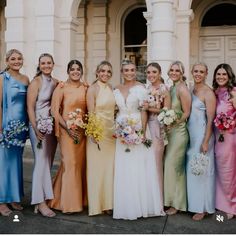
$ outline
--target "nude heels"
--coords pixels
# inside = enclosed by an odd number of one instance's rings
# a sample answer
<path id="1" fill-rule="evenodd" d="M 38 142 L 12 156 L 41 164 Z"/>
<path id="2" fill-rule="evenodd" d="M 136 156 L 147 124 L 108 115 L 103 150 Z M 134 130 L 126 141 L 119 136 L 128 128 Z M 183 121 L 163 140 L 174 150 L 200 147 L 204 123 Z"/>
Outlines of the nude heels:
<path id="1" fill-rule="evenodd" d="M 40 213 L 42 216 L 47 217 L 51 217 L 49 218 L 56 216 L 56 213 L 51 210 L 51 209 L 47 207 L 47 209 L 45 206 L 43 210 L 39 208 L 39 205 L 35 205 L 34 212 L 36 214 Z"/>

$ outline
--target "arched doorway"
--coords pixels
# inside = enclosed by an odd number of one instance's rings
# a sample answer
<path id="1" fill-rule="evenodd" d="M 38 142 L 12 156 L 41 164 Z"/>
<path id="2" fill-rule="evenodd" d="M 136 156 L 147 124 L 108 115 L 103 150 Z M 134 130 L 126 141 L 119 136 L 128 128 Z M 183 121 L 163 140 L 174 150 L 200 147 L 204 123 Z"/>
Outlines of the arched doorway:
<path id="1" fill-rule="evenodd" d="M 139 7 L 134 9 L 130 12 L 128 14 L 124 19 L 124 26 L 122 58 L 124 59 L 126 58 L 132 61 L 136 64 L 137 68 L 137 79 L 142 82 L 145 82 L 145 77 L 144 73 L 147 62 L 147 31 L 146 20 L 143 15 L 143 12 L 146 12 L 146 7 Z"/>
<path id="2" fill-rule="evenodd" d="M 202 18 L 200 31 L 199 38 L 199 57 L 200 61 L 204 61 L 208 65 L 209 69 L 208 84 L 212 85 L 213 73 L 216 66 L 221 63 L 226 63 L 230 64 L 234 68 L 236 68 L 236 20 L 235 16 L 236 8 L 236 3 L 223 3 L 214 6 L 207 11 Z"/>

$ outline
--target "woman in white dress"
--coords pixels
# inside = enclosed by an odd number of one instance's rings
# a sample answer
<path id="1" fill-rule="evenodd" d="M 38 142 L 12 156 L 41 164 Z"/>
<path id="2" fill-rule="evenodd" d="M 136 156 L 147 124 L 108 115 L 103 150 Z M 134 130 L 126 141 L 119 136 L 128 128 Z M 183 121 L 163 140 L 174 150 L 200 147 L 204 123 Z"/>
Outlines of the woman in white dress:
<path id="1" fill-rule="evenodd" d="M 156 166 L 155 156 L 153 147 L 147 148 L 142 144 L 130 145 L 130 152 L 126 151 L 127 145 L 122 143 L 118 138 L 116 143 L 115 164 L 114 189 L 114 207 L 113 218 L 118 219 L 125 219 L 134 220 L 140 217 L 145 217 L 165 215 L 165 214 L 161 206 L 160 193 L 160 187 L 158 181 Z M 119 109 L 116 120 L 117 121 L 126 116 L 130 116 L 133 118 L 138 119 L 142 127 L 146 137 L 150 137 L 150 132 L 146 130 L 147 124 L 147 112 L 139 109 L 141 103 L 147 96 L 147 91 L 143 85 L 136 81 L 136 66 L 130 61 L 124 60 L 121 66 L 121 72 L 124 80 L 124 84 L 118 85 L 114 92 L 116 103 Z"/>

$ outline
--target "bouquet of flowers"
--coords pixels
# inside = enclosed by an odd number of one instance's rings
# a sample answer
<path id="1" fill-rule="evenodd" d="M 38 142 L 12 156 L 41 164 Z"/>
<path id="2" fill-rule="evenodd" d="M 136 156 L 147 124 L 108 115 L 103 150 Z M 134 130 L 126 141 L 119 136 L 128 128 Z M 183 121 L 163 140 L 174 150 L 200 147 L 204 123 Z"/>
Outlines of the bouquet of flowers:
<path id="1" fill-rule="evenodd" d="M 13 120 L 9 122 L 7 126 L 0 135 L 0 145 L 3 147 L 10 148 L 10 146 L 13 146 L 24 147 L 25 143 L 25 140 L 20 139 L 19 136 L 25 133 L 25 137 L 28 131 L 28 128 L 25 123 L 26 122 L 22 122 L 19 120 Z"/>
<path id="2" fill-rule="evenodd" d="M 38 119 L 37 120 L 37 129 L 43 134 L 51 134 L 53 130 L 53 121 L 54 121 L 52 116 L 47 116 L 49 117 L 41 117 Z M 42 148 L 42 140 L 40 140 L 37 145 L 37 148 Z"/>
<path id="3" fill-rule="evenodd" d="M 78 107 L 75 111 L 69 112 L 68 117 L 69 118 L 66 122 L 67 128 L 70 130 L 72 130 L 77 131 L 79 128 L 83 128 L 84 129 L 85 124 L 83 120 L 83 111 L 79 108 Z M 74 139 L 74 143 L 77 144 L 81 141 L 78 139 Z"/>
<path id="4" fill-rule="evenodd" d="M 101 141 L 103 137 L 103 135 L 104 125 L 102 120 L 97 114 L 93 112 L 89 112 L 85 117 L 86 122 L 87 121 L 83 126 L 85 130 L 85 135 L 94 139 L 97 143 L 98 150 L 102 150 L 100 148 L 99 141 Z"/>
<path id="5" fill-rule="evenodd" d="M 169 108 L 164 107 L 161 111 L 157 117 L 158 120 L 161 126 L 164 127 L 172 125 L 181 117 L 181 114 L 176 112 L 172 109 L 167 109 Z M 168 144 L 167 135 L 165 129 L 162 129 L 162 135 L 164 138 L 164 145 L 166 145 Z"/>
<path id="6" fill-rule="evenodd" d="M 208 156 L 203 154 L 204 153 L 197 153 L 193 155 L 192 160 L 191 158 L 189 165 L 190 163 L 191 173 L 196 176 L 203 175 L 206 171 L 207 167 L 209 163 L 209 158 Z"/>
<path id="7" fill-rule="evenodd" d="M 218 140 L 220 142 L 224 142 L 223 130 L 224 131 L 229 131 L 233 129 L 235 127 L 236 123 L 235 119 L 233 114 L 230 114 L 221 112 L 221 113 L 218 114 L 214 120 L 214 122 L 215 126 L 219 129 L 220 133 Z"/>
<path id="8" fill-rule="evenodd" d="M 167 109 L 169 108 L 164 107 L 161 111 L 157 117 L 158 121 L 160 122 L 160 124 L 164 125 L 169 126 L 173 124 L 180 118 L 180 114 L 176 112 L 172 109 Z"/>
<path id="9" fill-rule="evenodd" d="M 122 144 L 126 144 L 127 146 L 128 147 L 124 150 L 127 152 L 130 152 L 130 145 L 137 145 L 143 143 L 147 148 L 151 146 L 152 142 L 152 140 L 148 139 L 144 140 L 144 138 L 142 126 L 139 119 L 133 118 L 130 116 L 122 116 L 117 119 L 116 124 L 114 137 L 117 138 L 119 138 Z"/>
<path id="10" fill-rule="evenodd" d="M 148 89 L 148 94 L 147 101 L 150 107 L 156 107 L 160 106 L 163 101 L 165 97 L 165 94 L 166 90 L 165 86 L 160 86 L 160 88 L 159 89 L 153 88 L 154 87 Z"/>

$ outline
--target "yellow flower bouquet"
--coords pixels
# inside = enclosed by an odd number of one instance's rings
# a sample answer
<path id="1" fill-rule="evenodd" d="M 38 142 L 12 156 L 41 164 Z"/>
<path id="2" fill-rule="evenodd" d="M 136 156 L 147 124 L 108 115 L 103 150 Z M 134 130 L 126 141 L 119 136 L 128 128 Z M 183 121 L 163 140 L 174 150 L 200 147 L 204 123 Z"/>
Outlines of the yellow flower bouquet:
<path id="1" fill-rule="evenodd" d="M 102 140 L 103 136 L 104 125 L 101 118 L 94 112 L 89 112 L 86 116 L 85 121 L 86 119 L 86 123 L 84 125 L 85 131 L 85 135 L 94 139 L 94 140 L 97 144 L 99 150 L 101 150 L 99 144 L 100 141 Z"/>

